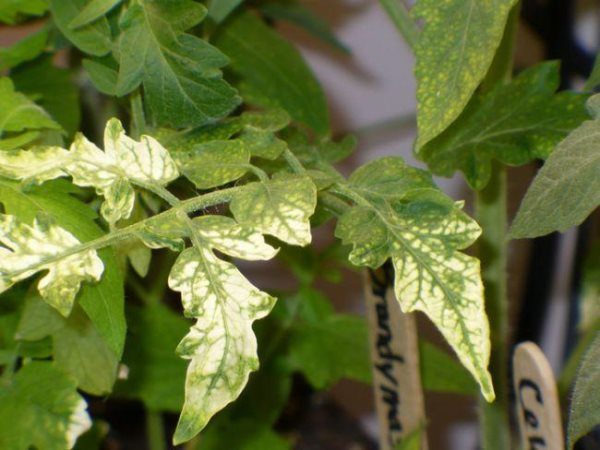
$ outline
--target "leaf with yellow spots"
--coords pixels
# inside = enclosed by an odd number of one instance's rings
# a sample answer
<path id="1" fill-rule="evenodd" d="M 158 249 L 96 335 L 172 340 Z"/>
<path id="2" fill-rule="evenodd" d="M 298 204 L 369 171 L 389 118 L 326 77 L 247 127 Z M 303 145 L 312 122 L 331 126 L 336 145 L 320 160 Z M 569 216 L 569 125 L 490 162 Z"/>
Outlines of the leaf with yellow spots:
<path id="1" fill-rule="evenodd" d="M 130 138 L 126 135 L 120 122 L 113 118 L 106 125 L 104 139 L 105 151 L 101 150 L 80 134 L 76 136 L 70 151 L 57 147 L 52 147 L 30 150 L 22 150 L 0 153 L 0 174 L 9 178 L 39 182 L 68 175 L 72 176 L 74 185 L 95 188 L 97 192 L 105 197 L 101 210 L 102 215 L 110 224 L 129 217 L 133 209 L 135 198 L 135 194 L 132 183 L 140 186 L 151 185 L 165 185 L 179 176 L 177 166 L 167 151 L 160 143 L 150 136 L 142 136 L 139 142 Z"/>
<path id="2" fill-rule="evenodd" d="M 104 269 L 104 265 L 95 250 L 78 251 L 79 242 L 72 234 L 58 226 L 41 219 L 36 219 L 32 226 L 20 222 L 15 216 L 0 214 L 0 250 L 0 292 L 7 290 L 15 283 L 28 277 L 41 270 L 49 271 L 38 283 L 38 288 L 43 299 L 66 317 L 70 313 L 75 298 L 83 281 L 99 281 Z M 73 254 L 66 256 L 69 250 L 73 250 Z"/>
<path id="3" fill-rule="evenodd" d="M 265 243 L 262 235 L 253 229 L 240 226 L 230 218 L 218 216 L 204 216 L 193 220 L 191 227 L 191 233 L 194 246 L 182 252 L 172 268 L 169 279 L 169 287 L 182 293 L 182 300 L 186 316 L 196 318 L 197 322 L 178 346 L 179 355 L 191 361 L 187 371 L 185 391 L 185 402 L 173 440 L 177 444 L 187 441 L 201 431 L 213 415 L 238 397 L 248 381 L 249 372 L 258 369 L 257 343 L 252 328 L 252 322 L 269 314 L 276 300 L 252 285 L 238 270 L 234 265 L 215 256 L 213 250 L 244 260 L 268 260 L 275 256 L 276 250 Z"/>
<path id="4" fill-rule="evenodd" d="M 269 181 L 252 183 L 247 186 L 233 198 L 230 206 L 235 218 L 242 224 L 256 229 L 263 233 L 272 235 L 283 241 L 293 245 L 308 245 L 311 241 L 311 235 L 309 219 L 314 212 L 316 205 L 316 188 L 313 182 L 308 176 L 300 175 L 291 175 L 283 177 L 277 177 Z"/>
<path id="5" fill-rule="evenodd" d="M 377 268 L 390 257 L 395 269 L 395 293 L 404 312 L 423 311 L 435 324 L 456 352 L 463 365 L 471 372 L 480 385 L 483 394 L 490 402 L 494 397 L 493 385 L 487 369 L 490 353 L 489 327 L 485 311 L 479 260 L 459 251 L 471 245 L 481 233 L 480 227 L 461 210 L 462 203 L 453 204 L 442 194 L 434 195 L 431 183 L 422 171 L 405 166 L 400 159 L 387 158 L 370 164 L 360 169 L 352 176 L 346 189 L 351 191 L 351 196 L 357 204 L 346 212 L 339 221 L 335 234 L 353 247 L 349 257 L 352 264 Z M 390 170 L 385 174 L 386 182 L 380 184 L 375 170 L 385 165 L 397 168 L 395 180 Z M 391 196 L 390 186 L 395 186 L 397 195 Z"/>
<path id="6" fill-rule="evenodd" d="M 416 59 L 416 66 L 418 114 L 418 129 L 417 150 L 422 147 L 445 130 L 461 113 L 471 97 L 487 73 L 502 38 L 508 15 L 516 0 L 418 0 L 413 12 L 416 17 L 424 20 L 425 24 L 415 49 Z"/>
<path id="7" fill-rule="evenodd" d="M 559 86 L 559 70 L 557 62 L 548 62 L 527 70 L 508 84 L 498 86 L 488 93 L 475 95 L 459 118 L 443 133 L 420 149 L 419 155 L 434 173 L 444 176 L 451 176 L 457 170 L 462 171 L 470 185 L 476 189 L 483 189 L 490 179 L 491 162 L 495 159 L 512 166 L 525 164 L 537 158 L 545 159 L 559 142 L 587 118 L 585 107 L 586 95 L 569 92 L 554 93 Z"/>

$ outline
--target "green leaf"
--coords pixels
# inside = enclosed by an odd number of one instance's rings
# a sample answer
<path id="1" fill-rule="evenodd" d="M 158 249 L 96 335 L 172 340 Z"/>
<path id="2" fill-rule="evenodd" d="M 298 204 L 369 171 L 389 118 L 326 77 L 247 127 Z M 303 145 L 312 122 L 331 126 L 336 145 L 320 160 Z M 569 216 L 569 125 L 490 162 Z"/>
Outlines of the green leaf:
<path id="1" fill-rule="evenodd" d="M 116 96 L 118 79 L 118 67 L 116 63 L 113 59 L 109 57 L 93 59 L 83 59 L 82 64 L 89 76 L 94 86 L 102 93 L 111 96 Z"/>
<path id="2" fill-rule="evenodd" d="M 343 378 L 347 378 L 368 383 L 372 378 L 368 344 L 368 330 L 365 320 L 361 317 L 344 314 L 335 314 L 331 305 L 319 292 L 309 289 L 301 290 L 297 297 L 285 300 L 287 308 L 298 308 L 297 314 L 300 320 L 296 320 L 290 332 L 289 341 L 289 358 L 293 368 L 302 372 L 313 386 L 318 389 L 326 389 Z"/>
<path id="3" fill-rule="evenodd" d="M 69 24 L 68 27 L 71 29 L 76 29 L 93 22 L 105 15 L 122 2 L 122 0 L 89 0 L 89 2 Z"/>
<path id="4" fill-rule="evenodd" d="M 45 49 L 48 39 L 48 31 L 44 29 L 41 31 L 30 35 L 22 39 L 15 44 L 9 47 L 0 48 L 0 70 L 4 70 L 13 68 L 23 63 L 37 58 Z"/>
<path id="5" fill-rule="evenodd" d="M 71 233 L 83 243 L 100 237 L 105 233 L 94 223 L 95 214 L 89 207 L 69 195 L 70 185 L 57 182 L 48 183 L 40 187 L 32 187 L 23 192 L 18 184 L 0 178 L 0 199 L 7 213 L 15 215 L 28 223 L 32 223 L 37 214 L 42 213 L 52 218 L 59 225 Z M 123 280 L 113 249 L 107 248 L 98 252 L 105 268 L 101 281 L 93 285 L 85 283 L 80 291 L 78 301 L 112 350 L 119 358 L 122 352 L 125 338 L 125 329 Z M 69 189 L 62 189 L 65 184 Z"/>
<path id="6" fill-rule="evenodd" d="M 235 195 L 230 205 L 231 211 L 238 222 L 243 225 L 254 228 L 265 234 L 269 234 L 289 244 L 302 246 L 311 243 L 311 235 L 309 219 L 314 212 L 316 205 L 316 187 L 309 177 L 298 175 L 280 176 L 267 182 L 260 182 L 248 184 L 245 188 Z"/>
<path id="7" fill-rule="evenodd" d="M 303 5 L 295 3 L 267 3 L 261 7 L 261 12 L 273 20 L 284 20 L 304 29 L 318 39 L 347 54 L 351 54 L 349 48 L 342 43 L 333 33 L 327 23 L 319 18 Z"/>
<path id="8" fill-rule="evenodd" d="M 3 0 L 0 4 L 0 22 L 11 24 L 13 24 L 23 15 L 28 15 L 39 16 L 44 14 L 48 8 L 48 0 Z"/>
<path id="9" fill-rule="evenodd" d="M 0 447 L 4 449 L 17 450 L 26 450 L 32 447 L 47 450 L 62 450 L 73 447 L 77 438 L 91 427 L 91 421 L 86 410 L 86 401 L 77 393 L 75 382 L 67 377 L 49 362 L 31 362 L 18 371 L 9 386 L 0 388 Z"/>
<path id="10" fill-rule="evenodd" d="M 422 382 L 425 390 L 437 392 L 452 393 L 467 395 L 476 395 L 478 391 L 477 385 L 469 375 L 467 371 L 461 366 L 449 355 L 436 346 L 425 341 L 420 341 L 419 345 Z"/>
<path id="11" fill-rule="evenodd" d="M 417 79 L 418 125 L 419 134 L 416 145 L 418 150 L 441 133 L 458 117 L 487 73 L 502 38 L 508 15 L 517 0 L 452 0 L 441 2 L 437 0 L 419 0 L 412 11 L 417 18 L 424 20 L 425 24 L 415 49 L 417 63 L 415 73 Z"/>
<path id="12" fill-rule="evenodd" d="M 237 180 L 247 172 L 250 166 L 250 153 L 242 140 L 217 140 L 197 145 L 190 151 L 182 152 L 175 152 L 173 156 L 182 173 L 200 189 L 210 189 Z"/>
<path id="13" fill-rule="evenodd" d="M 24 95 L 15 91 L 13 83 L 9 78 L 4 77 L 0 79 L 0 137 L 4 137 L 5 133 L 20 133 L 30 130 L 41 130 L 45 129 L 56 130 L 60 130 L 60 126 L 54 121 L 49 116 L 42 108 L 30 100 Z"/>
<path id="14" fill-rule="evenodd" d="M 131 6 L 120 20 L 121 36 L 119 40 L 120 64 L 117 88 L 117 94 L 121 96 L 127 94 L 143 83 L 145 99 L 152 113 L 153 119 L 161 125 L 170 125 L 178 128 L 202 125 L 225 116 L 239 104 L 239 99 L 233 89 L 222 79 L 220 69 L 229 62 L 226 57 L 205 41 L 184 31 L 201 22 L 207 12 L 203 6 L 191 0 L 172 0 L 168 2 L 145 2 Z"/>
<path id="15" fill-rule="evenodd" d="M 255 287 L 231 264 L 216 257 L 212 249 L 234 257 L 249 260 L 266 260 L 275 256 L 276 250 L 265 243 L 261 234 L 251 229 L 243 228 L 230 219 L 220 216 L 204 216 L 194 219 L 192 237 L 195 247 L 187 249 L 180 254 L 169 275 L 169 286 L 174 290 L 181 292 L 185 315 L 196 318 L 197 322 L 178 346 L 178 352 L 183 358 L 191 360 L 187 373 L 184 405 L 173 440 L 177 444 L 187 441 L 200 432 L 214 414 L 238 397 L 248 380 L 249 373 L 258 368 L 255 337 L 252 330 L 252 322 L 267 315 L 273 307 L 275 299 Z"/>
<path id="16" fill-rule="evenodd" d="M 462 171 L 470 185 L 476 189 L 483 189 L 490 179 L 492 159 L 513 166 L 522 165 L 536 159 L 546 159 L 558 143 L 587 118 L 584 105 L 586 96 L 569 92 L 554 93 L 559 85 L 559 64 L 551 62 L 542 64 L 525 71 L 508 84 L 500 84 L 488 93 L 475 95 L 459 118 L 439 136 L 421 148 L 419 155 L 437 175 L 450 176 L 457 170 Z"/>
<path id="17" fill-rule="evenodd" d="M 231 59 L 231 69 L 241 80 L 241 90 L 250 89 L 252 99 L 244 95 L 245 100 L 269 107 L 275 106 L 284 109 L 292 119 L 309 126 L 319 135 L 327 135 L 330 130 L 330 122 L 326 98 L 320 86 L 299 52 L 286 40 L 251 13 L 242 13 L 229 20 L 215 37 L 214 43 Z M 255 98 L 257 92 L 260 98 Z"/>
<path id="18" fill-rule="evenodd" d="M 66 37 L 70 41 L 83 52 L 96 56 L 102 56 L 108 54 L 113 47 L 110 26 L 108 20 L 103 17 L 87 25 L 74 30 L 69 26 L 73 20 L 75 20 L 84 9 L 89 0 L 49 0 L 51 12 L 55 23 L 59 29 Z"/>
<path id="19" fill-rule="evenodd" d="M 123 360 L 129 371 L 127 379 L 116 385 L 116 392 L 122 395 L 141 399 L 148 408 L 153 411 L 167 411 L 175 413 L 181 410 L 184 399 L 184 387 L 186 368 L 186 362 L 174 353 L 178 343 L 189 329 L 189 324 L 180 316 L 161 304 L 152 304 L 145 308 L 131 307 L 127 310 L 128 320 L 130 324 L 129 333 Z"/>
<path id="20" fill-rule="evenodd" d="M 73 136 L 79 128 L 81 116 L 79 90 L 75 83 L 71 71 L 57 68 L 52 63 L 51 57 L 46 57 L 20 67 L 11 73 L 16 89 L 32 98 L 59 123 L 69 136 Z"/>
<path id="21" fill-rule="evenodd" d="M 25 279 L 42 270 L 49 271 L 39 282 L 37 286 L 44 300 L 59 311 L 65 317 L 69 315 L 75 298 L 83 281 L 99 281 L 104 267 L 95 250 L 87 250 L 56 260 L 55 256 L 77 247 L 80 243 L 72 234 L 60 227 L 45 220 L 35 219 L 32 227 L 10 215 L 0 214 L 0 242 L 6 247 L 0 247 L 0 292 L 5 291 L 18 281 Z"/>
<path id="22" fill-rule="evenodd" d="M 221 22 L 235 10 L 244 0 L 211 0 L 208 9 L 208 15 L 211 19 L 217 23 Z"/>
<path id="23" fill-rule="evenodd" d="M 487 367 L 490 353 L 489 326 L 485 312 L 479 260 L 458 251 L 471 245 L 481 233 L 479 226 L 462 211 L 460 202 L 453 206 L 449 200 L 432 188 L 425 188 L 421 171 L 407 167 L 398 157 L 396 180 L 390 179 L 382 186 L 376 183 L 378 177 L 371 167 L 383 167 L 391 163 L 392 157 L 364 166 L 353 175 L 347 188 L 358 204 L 347 211 L 338 222 L 336 234 L 344 243 L 354 245 L 349 257 L 352 263 L 359 266 L 378 267 L 391 257 L 395 272 L 395 293 L 403 311 L 407 313 L 416 310 L 423 311 L 435 324 L 456 352 L 460 360 L 480 384 L 483 395 L 490 401 L 495 397 Z M 399 186 L 396 195 L 386 187 L 393 183 Z M 364 175 L 371 172 L 373 178 Z"/>
<path id="24" fill-rule="evenodd" d="M 516 239 L 540 236 L 556 231 L 564 231 L 573 226 L 580 224 L 600 203 L 600 136 L 600 116 L 594 120 L 585 122 L 558 145 L 534 180 L 524 198 L 510 231 L 511 237 Z M 590 98 L 588 105 L 593 105 L 594 100 L 600 100 L 600 94 Z"/>
<path id="25" fill-rule="evenodd" d="M 64 327 L 53 334 L 54 352 L 54 360 L 56 365 L 76 379 L 78 387 L 85 392 L 95 395 L 105 395 L 111 392 L 117 375 L 118 359 L 113 350 L 108 347 L 106 342 L 82 310 L 76 308 L 65 322 Z"/>
<path id="26" fill-rule="evenodd" d="M 598 387 L 600 384 L 600 331 L 586 354 L 579 369 L 574 388 L 571 403 L 568 426 L 568 446 L 571 450 L 578 439 L 590 432 L 593 428 L 600 424 L 600 391 Z"/>

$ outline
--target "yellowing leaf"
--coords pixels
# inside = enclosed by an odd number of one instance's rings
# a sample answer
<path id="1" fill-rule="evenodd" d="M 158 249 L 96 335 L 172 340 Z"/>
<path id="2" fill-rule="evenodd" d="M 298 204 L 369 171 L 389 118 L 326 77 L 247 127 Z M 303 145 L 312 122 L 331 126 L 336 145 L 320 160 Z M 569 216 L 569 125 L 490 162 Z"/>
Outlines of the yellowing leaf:
<path id="1" fill-rule="evenodd" d="M 130 216 L 135 200 L 135 193 L 131 183 L 143 186 L 150 184 L 165 185 L 180 175 L 176 165 L 166 149 L 151 136 L 142 136 L 139 143 L 126 135 L 120 122 L 116 119 L 110 119 L 107 124 L 104 137 L 105 152 L 101 150 L 80 134 L 76 136 L 70 151 L 57 147 L 50 147 L 25 151 L 0 152 L 0 174 L 14 179 L 26 179 L 41 182 L 67 174 L 73 176 L 73 183 L 79 186 L 93 187 L 106 198 L 101 210 L 102 214 L 110 224 Z"/>
<path id="2" fill-rule="evenodd" d="M 417 142 L 418 149 L 445 130 L 460 114 L 488 71 L 503 35 L 508 15 L 516 0 L 419 0 L 414 9 L 415 16 L 424 20 L 425 24 L 415 50 L 417 63 L 415 73 L 417 78 L 418 122 L 419 136 Z"/>
<path id="3" fill-rule="evenodd" d="M 247 382 L 250 371 L 258 369 L 257 344 L 252 328 L 252 322 L 267 315 L 273 306 L 275 299 L 253 286 L 238 270 L 234 265 L 215 257 L 212 248 L 232 256 L 249 260 L 271 259 L 277 251 L 266 244 L 260 233 L 240 226 L 229 218 L 205 216 L 194 220 L 192 236 L 195 247 L 182 252 L 173 267 L 169 279 L 169 287 L 182 293 L 182 299 L 186 315 L 198 320 L 177 348 L 181 356 L 191 360 L 187 373 L 184 405 L 174 438 L 176 444 L 189 440 L 199 432 L 216 412 L 238 397 Z"/>
<path id="4" fill-rule="evenodd" d="M 423 189 L 424 178 L 416 173 L 417 169 L 405 168 L 397 172 L 395 181 L 387 172 L 387 182 L 381 185 L 375 183 L 377 176 L 368 166 L 378 167 L 381 162 L 374 162 L 352 175 L 349 187 L 360 202 L 341 217 L 335 234 L 346 243 L 354 245 L 349 259 L 354 265 L 378 267 L 391 257 L 395 271 L 395 293 L 404 312 L 423 311 L 435 324 L 456 352 L 463 365 L 471 372 L 480 385 L 483 394 L 490 402 L 494 397 L 494 391 L 487 368 L 490 354 L 489 327 L 485 311 L 479 260 L 458 251 L 471 245 L 481 233 L 479 226 L 460 210 L 461 204 L 452 205 L 439 195 L 433 195 L 432 189 Z M 390 185 L 398 186 L 398 196 L 390 197 Z M 373 178 L 360 175 L 373 172 Z"/>
<path id="5" fill-rule="evenodd" d="M 44 300 L 59 311 L 65 317 L 69 315 L 76 295 L 83 281 L 98 281 L 102 274 L 104 267 L 95 250 L 75 251 L 80 243 L 72 234 L 55 225 L 36 219 L 32 226 L 20 222 L 13 216 L 1 214 L 0 219 L 0 242 L 6 247 L 0 247 L 0 292 L 5 291 L 15 283 L 28 277 L 41 270 L 48 270 L 47 274 L 39 281 L 38 288 Z M 73 254 L 59 259 L 53 258 L 64 253 L 73 248 Z"/>
<path id="6" fill-rule="evenodd" d="M 308 176 L 294 176 L 290 175 L 265 182 L 259 182 L 250 184 L 234 197 L 230 206 L 235 218 L 242 224 L 257 229 L 263 233 L 272 235 L 285 242 L 295 245 L 306 245 L 311 242 L 310 224 L 309 219 L 314 212 L 316 205 L 316 187 Z"/>

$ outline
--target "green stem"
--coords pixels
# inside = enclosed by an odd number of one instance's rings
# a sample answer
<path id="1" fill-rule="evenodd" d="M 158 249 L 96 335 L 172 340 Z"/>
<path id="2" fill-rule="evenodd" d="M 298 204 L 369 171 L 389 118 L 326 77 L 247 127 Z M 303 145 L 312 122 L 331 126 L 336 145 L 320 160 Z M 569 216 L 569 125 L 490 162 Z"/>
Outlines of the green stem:
<path id="1" fill-rule="evenodd" d="M 300 174 L 306 172 L 306 170 L 302 164 L 294 154 L 289 149 L 285 149 L 283 154 L 284 158 L 294 173 L 296 173 Z"/>
<path id="2" fill-rule="evenodd" d="M 52 263 L 73 255 L 89 250 L 94 250 L 109 246 L 135 237 L 143 228 L 154 221 L 169 220 L 181 213 L 192 213 L 206 208 L 212 206 L 229 202 L 235 193 L 242 189 L 244 186 L 239 186 L 212 192 L 180 202 L 174 195 L 171 201 L 178 201 L 171 209 L 121 229 L 116 230 L 94 240 L 86 242 L 70 248 L 59 254 L 41 260 L 34 265 L 6 274 L 10 277 L 16 277 L 24 273 Z M 156 189 L 156 186 L 150 186 L 149 189 Z M 161 192 L 161 194 L 166 196 L 165 192 Z"/>
<path id="3" fill-rule="evenodd" d="M 145 131 L 146 127 L 146 122 L 142 96 L 140 89 L 138 89 L 132 93 L 130 97 L 131 111 L 131 136 L 137 140 Z"/>
<path id="4" fill-rule="evenodd" d="M 150 450 L 167 450 L 166 444 L 164 428 L 162 417 L 161 413 L 147 410 L 146 415 L 146 420 L 147 438 Z"/>
<path id="5" fill-rule="evenodd" d="M 479 256 L 481 260 L 482 274 L 485 293 L 486 309 L 490 324 L 491 353 L 489 369 L 493 379 L 496 396 L 496 401 L 490 404 L 480 397 L 480 425 L 483 450 L 508 450 L 512 448 L 509 422 L 508 377 L 507 371 L 508 363 L 508 308 L 506 267 L 507 269 L 507 188 L 506 167 L 498 163 L 494 163 L 488 185 L 476 195 L 476 215 L 483 232 L 478 244 Z M 481 86 L 481 90 L 485 92 L 493 88 L 496 84 L 510 79 L 512 75 L 514 49 L 520 12 L 519 2 L 509 14 L 503 38 L 489 71 Z"/>
<path id="6" fill-rule="evenodd" d="M 403 1 L 404 0 L 378 0 L 388 15 L 394 25 L 403 37 L 410 48 L 414 51 L 419 38 L 419 29 L 416 23 L 411 17 L 408 9 Z"/>

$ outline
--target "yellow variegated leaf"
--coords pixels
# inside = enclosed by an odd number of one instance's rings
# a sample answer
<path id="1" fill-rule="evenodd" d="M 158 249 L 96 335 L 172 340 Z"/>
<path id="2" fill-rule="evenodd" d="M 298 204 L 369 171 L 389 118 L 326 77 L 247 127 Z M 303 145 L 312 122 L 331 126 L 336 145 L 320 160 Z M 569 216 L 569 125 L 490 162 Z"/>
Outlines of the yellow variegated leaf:
<path id="1" fill-rule="evenodd" d="M 483 288 L 478 260 L 459 251 L 471 245 L 480 236 L 481 228 L 461 210 L 462 202 L 452 203 L 440 192 L 432 188 L 431 180 L 424 178 L 421 170 L 411 168 L 393 158 L 373 162 L 357 171 L 351 178 L 347 187 L 358 204 L 347 211 L 340 220 L 335 234 L 346 243 L 354 246 L 349 258 L 353 265 L 379 267 L 390 257 L 395 269 L 395 293 L 404 312 L 423 311 L 435 324 L 454 349 L 462 363 L 473 375 L 480 385 L 483 394 L 490 402 L 494 397 L 494 391 L 487 367 L 490 355 L 489 327 L 484 306 Z M 384 183 L 379 181 L 382 173 L 386 179 Z M 382 161 L 390 169 L 385 172 Z"/>
<path id="2" fill-rule="evenodd" d="M 292 175 L 263 182 L 252 183 L 246 186 L 240 193 L 236 194 L 231 203 L 231 210 L 237 220 L 243 225 L 257 229 L 263 233 L 272 235 L 285 242 L 295 245 L 308 245 L 311 241 L 310 223 L 309 219 L 314 212 L 316 205 L 316 188 L 312 180 L 308 176 Z"/>
<path id="3" fill-rule="evenodd" d="M 177 348 L 181 356 L 191 360 L 187 373 L 184 405 L 174 438 L 176 444 L 189 440 L 203 428 L 214 414 L 238 397 L 247 382 L 250 371 L 258 369 L 257 344 L 252 328 L 252 322 L 269 314 L 276 300 L 252 285 L 238 270 L 234 265 L 215 257 L 212 248 L 241 259 L 263 260 L 272 258 L 276 253 L 275 249 L 266 244 L 260 233 L 240 226 L 230 218 L 205 216 L 194 220 L 192 233 L 194 246 L 181 253 L 173 267 L 169 279 L 169 287 L 182 293 L 182 300 L 186 315 L 198 320 Z"/>
<path id="4" fill-rule="evenodd" d="M 15 283 L 28 277 L 41 270 L 49 271 L 38 283 L 38 288 L 45 301 L 56 309 L 64 316 L 68 316 L 72 308 L 75 297 L 83 281 L 98 281 L 102 274 L 104 267 L 95 250 L 87 250 L 60 258 L 55 258 L 71 249 L 76 248 L 80 243 L 73 235 L 58 226 L 36 219 L 32 226 L 22 223 L 14 216 L 0 214 L 0 242 L 4 247 L 0 247 L 0 292 L 4 291 Z"/>
<path id="5" fill-rule="evenodd" d="M 53 147 L 37 147 L 27 151 L 19 150 L 4 151 L 0 152 L 0 176 L 13 179 L 20 179 L 38 183 L 68 175 L 63 169 L 70 158 L 70 154 L 67 150 L 60 147 L 51 146 Z"/>
<path id="6" fill-rule="evenodd" d="M 101 210 L 103 216 L 110 224 L 129 217 L 133 208 L 135 197 L 132 184 L 143 186 L 150 184 L 165 185 L 179 176 L 177 166 L 166 149 L 156 140 L 148 136 L 142 136 L 139 142 L 127 137 L 120 122 L 116 119 L 110 119 L 107 124 L 104 136 L 105 152 L 80 134 L 76 136 L 70 150 L 52 147 L 24 151 L 24 150 L 0 153 L 0 174 L 9 178 L 41 182 L 68 174 L 73 177 L 73 183 L 79 186 L 94 187 L 98 193 L 106 198 Z"/>

